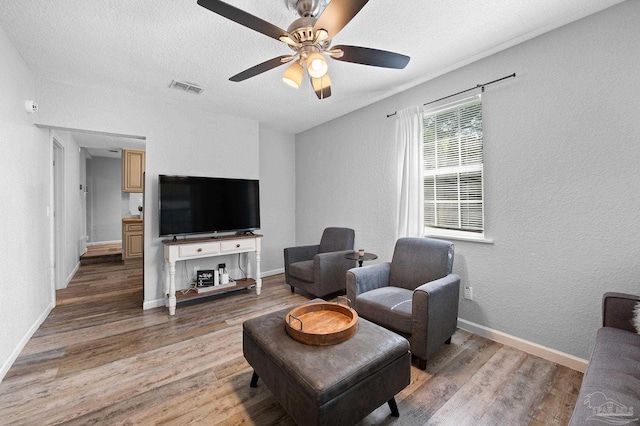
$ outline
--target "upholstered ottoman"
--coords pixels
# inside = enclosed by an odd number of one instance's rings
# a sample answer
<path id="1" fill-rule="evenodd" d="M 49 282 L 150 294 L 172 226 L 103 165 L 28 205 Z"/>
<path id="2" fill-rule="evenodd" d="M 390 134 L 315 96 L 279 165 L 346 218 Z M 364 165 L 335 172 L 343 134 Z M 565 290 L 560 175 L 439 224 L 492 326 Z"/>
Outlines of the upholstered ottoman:
<path id="1" fill-rule="evenodd" d="M 352 338 L 339 344 L 330 346 L 312 346 L 303 344 L 293 339 L 286 333 L 284 318 L 291 308 L 245 321 L 243 325 L 243 354 L 254 370 L 251 386 L 255 388 L 260 378 L 298 425 L 353 425 L 383 404 L 388 402 L 392 415 L 399 416 L 394 396 L 410 383 L 410 357 L 408 340 L 362 318 L 358 322 L 358 330 Z"/>

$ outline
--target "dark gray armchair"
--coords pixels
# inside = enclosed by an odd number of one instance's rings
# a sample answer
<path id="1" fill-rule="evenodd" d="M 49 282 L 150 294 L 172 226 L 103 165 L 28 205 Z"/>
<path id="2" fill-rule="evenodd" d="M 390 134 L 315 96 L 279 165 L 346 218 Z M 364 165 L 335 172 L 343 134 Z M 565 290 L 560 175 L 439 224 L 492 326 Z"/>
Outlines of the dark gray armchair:
<path id="1" fill-rule="evenodd" d="M 449 344 L 457 326 L 460 278 L 452 272 L 454 253 L 454 247 L 452 243 L 440 240 L 427 238 L 402 238 L 397 241 L 391 263 L 383 263 L 349 270 L 347 274 L 347 297 L 351 300 L 358 315 L 406 337 L 410 341 L 412 355 L 418 358 L 420 368 L 425 370 L 427 361 L 444 343 Z"/>
<path id="2" fill-rule="evenodd" d="M 320 244 L 314 245 L 284 248 L 285 281 L 290 285 L 292 293 L 296 287 L 317 297 L 321 297 L 341 290 L 345 291 L 346 281 L 345 277 L 346 271 L 355 266 L 355 261 L 346 259 L 344 255 L 353 251 L 355 234 L 354 229 L 332 227 L 324 229 Z"/>

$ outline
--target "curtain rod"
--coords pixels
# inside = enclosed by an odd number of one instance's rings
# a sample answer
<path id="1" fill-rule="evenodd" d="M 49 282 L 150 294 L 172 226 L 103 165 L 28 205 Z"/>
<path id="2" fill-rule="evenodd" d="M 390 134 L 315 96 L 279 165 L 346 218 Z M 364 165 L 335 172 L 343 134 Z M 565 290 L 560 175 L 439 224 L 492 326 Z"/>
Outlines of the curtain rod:
<path id="1" fill-rule="evenodd" d="M 509 78 L 516 77 L 515 71 L 513 74 L 482 84 L 478 84 L 475 86 L 465 90 L 443 97 L 423 104 L 424 107 L 430 104 L 438 102 L 442 100 L 447 99 L 454 96 L 479 88 L 484 92 L 484 88 L 489 85 Z M 395 113 L 387 114 L 387 118 L 391 117 L 397 114 L 397 111 L 393 112 Z"/>

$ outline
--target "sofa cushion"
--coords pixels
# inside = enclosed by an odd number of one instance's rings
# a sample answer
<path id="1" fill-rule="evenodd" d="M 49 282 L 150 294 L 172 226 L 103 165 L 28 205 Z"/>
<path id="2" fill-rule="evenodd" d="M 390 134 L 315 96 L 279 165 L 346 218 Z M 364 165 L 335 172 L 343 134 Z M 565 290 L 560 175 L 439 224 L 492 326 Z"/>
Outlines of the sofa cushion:
<path id="1" fill-rule="evenodd" d="M 445 277 L 452 272 L 453 258 L 453 244 L 447 241 L 430 238 L 401 238 L 396 243 L 390 269 L 389 284 L 395 287 L 401 287 L 412 291 L 423 284 Z"/>
<path id="2" fill-rule="evenodd" d="M 628 420 L 638 422 L 640 406 L 640 335 L 632 332 L 611 327 L 603 327 L 598 330 L 595 346 L 585 373 L 570 425 L 582 425 L 589 424 L 589 420 L 604 419 L 607 413 L 617 409 L 618 413 L 611 417 L 618 420 Z M 624 409 L 629 410 L 625 415 Z M 599 413 L 599 417 L 592 417 Z"/>
<path id="3" fill-rule="evenodd" d="M 305 261 L 302 261 L 289 264 L 289 275 L 302 280 L 310 282 L 314 282 L 314 260 L 309 260 Z"/>
<path id="4" fill-rule="evenodd" d="M 353 250 L 355 235 L 355 230 L 348 228 L 329 227 L 324 230 L 319 246 L 319 253 L 335 252 L 338 251 Z"/>
<path id="5" fill-rule="evenodd" d="M 359 315 L 386 328 L 406 334 L 411 334 L 412 326 L 412 301 L 413 291 L 397 287 L 388 286 L 365 292 L 359 295 L 356 300 L 356 310 Z"/>

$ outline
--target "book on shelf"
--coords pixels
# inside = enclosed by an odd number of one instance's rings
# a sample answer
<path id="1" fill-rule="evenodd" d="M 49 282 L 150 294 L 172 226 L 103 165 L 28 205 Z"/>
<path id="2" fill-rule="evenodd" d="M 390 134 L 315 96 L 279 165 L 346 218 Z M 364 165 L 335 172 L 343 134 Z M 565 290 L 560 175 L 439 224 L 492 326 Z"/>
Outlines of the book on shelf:
<path id="1" fill-rule="evenodd" d="M 196 274 L 196 282 L 198 287 L 204 287 L 215 286 L 217 279 L 217 275 L 216 271 L 212 270 L 198 270 Z"/>

